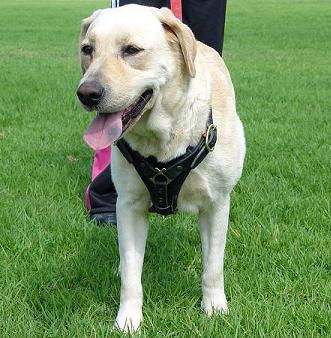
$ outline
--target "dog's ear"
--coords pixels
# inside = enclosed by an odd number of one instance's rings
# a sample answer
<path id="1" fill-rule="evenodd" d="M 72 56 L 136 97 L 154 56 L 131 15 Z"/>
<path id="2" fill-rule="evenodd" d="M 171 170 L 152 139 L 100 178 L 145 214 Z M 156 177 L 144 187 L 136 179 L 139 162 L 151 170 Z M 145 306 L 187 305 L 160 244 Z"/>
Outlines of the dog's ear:
<path id="1" fill-rule="evenodd" d="M 165 30 L 173 33 L 179 44 L 184 60 L 186 66 L 190 76 L 193 78 L 196 74 L 196 71 L 194 63 L 197 51 L 197 44 L 193 33 L 188 26 L 184 24 L 178 19 L 174 15 L 168 8 L 163 8 L 154 10 L 159 19 Z"/>
<path id="2" fill-rule="evenodd" d="M 101 10 L 96 10 L 92 15 L 82 20 L 80 36 L 80 41 L 81 43 L 84 39 L 86 35 L 87 31 L 91 24 L 100 13 Z"/>

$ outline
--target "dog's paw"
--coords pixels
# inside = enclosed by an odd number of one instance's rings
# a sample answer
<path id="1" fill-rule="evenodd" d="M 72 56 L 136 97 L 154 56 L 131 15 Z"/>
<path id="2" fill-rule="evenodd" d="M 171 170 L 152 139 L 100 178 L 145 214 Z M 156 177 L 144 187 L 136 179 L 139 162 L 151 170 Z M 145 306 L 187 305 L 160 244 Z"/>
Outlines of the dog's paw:
<path id="1" fill-rule="evenodd" d="M 219 313 L 222 314 L 227 314 L 228 312 L 227 302 L 226 298 L 224 294 L 216 294 L 218 295 L 210 296 L 204 296 L 202 300 L 201 306 L 203 311 L 209 316 Z"/>
<path id="2" fill-rule="evenodd" d="M 117 330 L 122 331 L 128 333 L 132 333 L 137 332 L 142 322 L 143 318 L 142 312 L 141 310 L 123 309 L 120 308 L 114 324 L 114 328 Z"/>

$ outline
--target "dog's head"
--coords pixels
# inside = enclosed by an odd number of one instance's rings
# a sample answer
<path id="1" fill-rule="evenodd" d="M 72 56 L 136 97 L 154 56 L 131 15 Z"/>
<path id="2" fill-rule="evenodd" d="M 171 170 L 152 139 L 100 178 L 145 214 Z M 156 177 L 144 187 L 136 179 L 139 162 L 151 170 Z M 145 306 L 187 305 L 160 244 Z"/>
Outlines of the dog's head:
<path id="1" fill-rule="evenodd" d="M 90 17 L 83 20 L 80 39 L 81 66 L 83 73 L 76 95 L 87 110 L 96 110 L 98 114 L 85 136 L 86 141 L 93 149 L 102 149 L 120 137 L 123 133 L 137 122 L 144 112 L 152 108 L 163 86 L 171 81 L 181 72 L 183 76 L 194 77 L 195 73 L 194 61 L 196 53 L 196 42 L 190 29 L 174 16 L 171 11 L 165 8 L 159 9 L 135 5 L 129 5 L 118 8 L 99 10 L 93 13 Z"/>

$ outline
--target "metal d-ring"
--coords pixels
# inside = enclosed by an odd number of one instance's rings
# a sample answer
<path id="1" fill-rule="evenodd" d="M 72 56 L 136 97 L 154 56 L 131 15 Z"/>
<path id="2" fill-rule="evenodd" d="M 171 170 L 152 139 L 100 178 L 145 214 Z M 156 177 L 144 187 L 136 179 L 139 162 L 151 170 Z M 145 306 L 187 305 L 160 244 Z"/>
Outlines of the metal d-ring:
<path id="1" fill-rule="evenodd" d="M 210 134 L 211 130 L 216 130 L 217 132 L 217 126 L 214 124 L 210 124 L 207 130 L 205 140 L 205 147 L 207 148 L 208 152 L 212 152 L 214 150 L 215 146 L 215 145 L 212 147 L 209 146 L 209 142 Z"/>

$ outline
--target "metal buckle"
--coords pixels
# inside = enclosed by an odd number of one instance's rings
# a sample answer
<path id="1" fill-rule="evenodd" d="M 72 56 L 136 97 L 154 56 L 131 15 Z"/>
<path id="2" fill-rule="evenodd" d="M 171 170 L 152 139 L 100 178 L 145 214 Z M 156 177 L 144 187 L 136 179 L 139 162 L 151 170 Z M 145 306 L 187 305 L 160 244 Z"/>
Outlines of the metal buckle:
<path id="1" fill-rule="evenodd" d="M 214 150 L 215 146 L 215 145 L 212 147 L 209 146 L 209 142 L 211 141 L 210 138 L 210 134 L 211 130 L 213 130 L 217 131 L 217 126 L 214 124 L 210 124 L 208 127 L 206 134 L 205 141 L 205 147 L 207 148 L 208 152 L 212 152 Z"/>
<path id="2" fill-rule="evenodd" d="M 154 169 L 158 172 L 152 177 L 148 179 L 153 182 L 154 185 L 156 181 L 156 179 L 157 177 L 162 176 L 166 179 L 166 183 L 167 185 L 173 180 L 169 178 L 165 173 L 166 169 L 165 168 L 159 169 L 160 168 L 156 168 Z"/>

